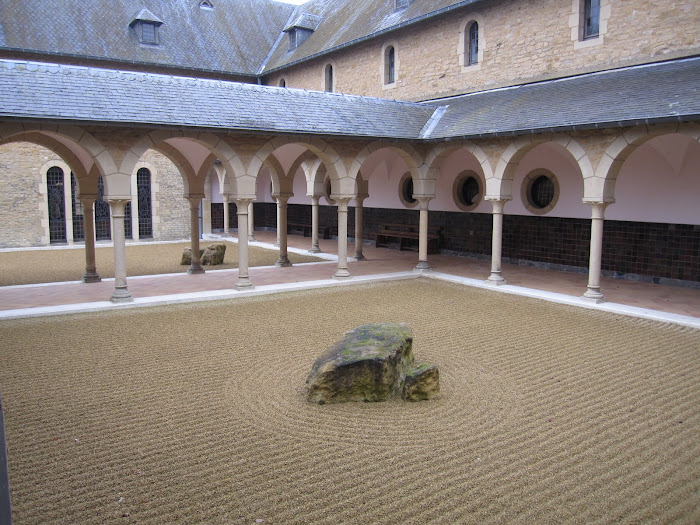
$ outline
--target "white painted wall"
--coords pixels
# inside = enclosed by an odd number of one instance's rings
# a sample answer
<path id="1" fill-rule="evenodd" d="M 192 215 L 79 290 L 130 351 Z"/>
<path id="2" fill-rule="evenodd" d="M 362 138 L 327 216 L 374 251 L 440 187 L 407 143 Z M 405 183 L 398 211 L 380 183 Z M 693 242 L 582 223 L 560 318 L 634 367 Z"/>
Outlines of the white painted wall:
<path id="1" fill-rule="evenodd" d="M 653 222 L 677 224 L 700 224 L 700 144 L 685 136 L 674 134 L 654 138 L 639 148 L 628 158 L 620 172 L 615 188 L 615 202 L 606 209 L 606 219 L 618 220 Z"/>

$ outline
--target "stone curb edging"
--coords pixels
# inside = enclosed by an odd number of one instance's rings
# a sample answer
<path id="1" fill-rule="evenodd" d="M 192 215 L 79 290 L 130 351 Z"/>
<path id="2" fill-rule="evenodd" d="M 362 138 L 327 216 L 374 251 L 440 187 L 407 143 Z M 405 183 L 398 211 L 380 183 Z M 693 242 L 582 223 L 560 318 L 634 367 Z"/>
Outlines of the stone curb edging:
<path id="1" fill-rule="evenodd" d="M 12 525 L 11 503 L 10 496 L 9 473 L 9 469 L 5 436 L 3 409 L 2 403 L 1 392 L 0 393 L 0 523 L 7 525 Z"/>

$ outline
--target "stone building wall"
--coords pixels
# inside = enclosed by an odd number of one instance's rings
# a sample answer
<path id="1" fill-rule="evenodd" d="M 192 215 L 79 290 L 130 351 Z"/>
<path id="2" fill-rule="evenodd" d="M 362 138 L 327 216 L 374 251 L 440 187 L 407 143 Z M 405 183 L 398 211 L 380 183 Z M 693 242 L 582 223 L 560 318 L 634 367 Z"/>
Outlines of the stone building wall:
<path id="1" fill-rule="evenodd" d="M 655 61 L 696 54 L 700 48 L 697 26 L 700 8 L 694 0 L 672 1 L 639 0 L 624 2 L 602 1 L 602 18 L 609 17 L 602 28 L 606 32 L 601 37 L 581 43 L 571 38 L 576 29 L 569 26 L 577 16 L 573 7 L 579 0 L 544 0 L 528 1 L 499 0 L 477 5 L 478 9 L 467 8 L 381 36 L 369 41 L 272 74 L 265 81 L 270 85 L 278 85 L 281 78 L 285 78 L 287 87 L 323 90 L 324 68 L 329 63 L 334 65 L 334 91 L 405 100 L 429 99 L 445 95 L 575 74 L 625 65 Z M 484 57 L 477 65 L 465 67 L 460 64 L 464 31 L 472 19 L 479 23 L 479 45 Z M 396 46 L 397 80 L 394 88 L 385 88 L 382 77 L 382 49 L 388 42 Z"/>
<path id="2" fill-rule="evenodd" d="M 152 165 L 155 171 L 155 177 L 153 177 L 152 187 L 154 240 L 171 240 L 186 239 L 190 237 L 190 218 L 189 203 L 184 196 L 184 186 L 182 177 L 175 165 L 165 156 L 153 150 L 149 150 L 142 156 L 141 161 Z"/>
<path id="3" fill-rule="evenodd" d="M 47 232 L 42 220 L 49 217 L 45 192 L 46 184 L 42 179 L 41 167 L 46 162 L 59 159 L 55 154 L 44 148 L 23 142 L 0 145 L 0 248 L 33 246 L 48 244 Z"/>

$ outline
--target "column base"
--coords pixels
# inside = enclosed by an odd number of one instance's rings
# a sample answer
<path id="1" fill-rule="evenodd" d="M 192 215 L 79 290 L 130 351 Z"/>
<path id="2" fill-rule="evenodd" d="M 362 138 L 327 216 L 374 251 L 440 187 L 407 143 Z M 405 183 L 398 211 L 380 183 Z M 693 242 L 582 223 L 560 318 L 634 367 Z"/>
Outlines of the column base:
<path id="1" fill-rule="evenodd" d="M 251 242 L 256 242 L 256 239 L 254 235 L 249 235 L 248 237 L 248 241 Z"/>
<path id="2" fill-rule="evenodd" d="M 503 285 L 507 284 L 507 282 L 502 276 L 500 273 L 492 273 L 485 282 L 488 284 L 497 285 L 495 286 Z"/>
<path id="3" fill-rule="evenodd" d="M 273 246 L 278 248 L 280 246 L 279 243 L 280 242 L 275 242 L 273 245 Z"/>
<path id="4" fill-rule="evenodd" d="M 363 254 L 361 253 L 356 253 L 355 256 L 354 255 L 356 261 L 360 261 L 365 260 L 365 258 Z"/>
<path id="5" fill-rule="evenodd" d="M 205 271 L 202 267 L 201 265 L 193 265 L 188 268 L 187 273 L 192 275 L 193 274 L 201 274 L 205 273 Z"/>
<path id="6" fill-rule="evenodd" d="M 311 248 L 307 251 L 310 253 L 320 253 L 321 251 L 321 249 L 317 246 Z"/>
<path id="7" fill-rule="evenodd" d="M 347 269 L 341 269 L 339 268 L 335 273 L 333 276 L 334 279 L 347 279 L 351 278 L 351 275 Z"/>
<path id="8" fill-rule="evenodd" d="M 248 277 L 240 277 L 236 283 L 234 287 L 234 289 L 239 290 L 251 290 L 254 288 L 253 284 Z"/>
<path id="9" fill-rule="evenodd" d="M 115 289 L 110 299 L 111 302 L 116 304 L 125 303 L 129 303 L 133 302 L 133 298 L 127 288 L 115 288 Z"/>
<path id="10" fill-rule="evenodd" d="M 82 278 L 82 282 L 85 283 L 92 283 L 101 282 L 101 277 L 95 272 L 86 271 Z"/>
<path id="11" fill-rule="evenodd" d="M 606 300 L 603 294 L 601 293 L 599 288 L 591 288 L 589 287 L 587 291 L 583 295 L 582 297 L 586 302 L 590 302 L 595 304 L 599 304 L 605 302 Z"/>
<path id="12" fill-rule="evenodd" d="M 278 267 L 291 267 L 292 263 L 290 261 L 287 256 L 280 256 L 278 260 L 275 262 L 275 266 Z"/>
<path id="13" fill-rule="evenodd" d="M 414 271 L 421 271 L 430 270 L 431 268 L 428 262 L 426 261 L 420 261 L 420 259 L 414 269 Z"/>

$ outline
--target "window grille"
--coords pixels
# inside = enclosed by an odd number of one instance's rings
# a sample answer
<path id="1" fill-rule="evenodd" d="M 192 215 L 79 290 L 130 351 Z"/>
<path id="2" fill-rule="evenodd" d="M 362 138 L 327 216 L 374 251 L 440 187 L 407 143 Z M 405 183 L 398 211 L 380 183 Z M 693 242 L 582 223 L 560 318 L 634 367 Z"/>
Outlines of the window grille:
<path id="1" fill-rule="evenodd" d="M 66 222 L 65 207 L 64 184 L 64 174 L 62 169 L 54 166 L 47 171 L 48 206 L 50 243 L 66 243 Z"/>
<path id="2" fill-rule="evenodd" d="M 124 210 L 125 214 L 124 219 L 124 230 L 125 238 L 129 239 L 133 239 L 132 224 L 132 209 L 131 202 L 126 202 Z"/>
<path id="3" fill-rule="evenodd" d="M 387 47 L 386 58 L 386 75 L 385 84 L 391 84 L 395 82 L 395 50 L 393 46 Z"/>
<path id="4" fill-rule="evenodd" d="M 333 66 L 329 64 L 329 65 L 326 66 L 325 75 L 325 91 L 328 92 L 333 92 L 333 81 L 334 83 L 333 74 Z"/>
<path id="5" fill-rule="evenodd" d="M 473 22 L 469 28 L 468 43 L 468 65 L 470 65 L 478 63 L 478 26 L 477 22 Z"/>
<path id="6" fill-rule="evenodd" d="M 104 185 L 102 175 L 98 179 L 98 198 L 95 202 L 95 235 L 97 240 L 107 240 L 111 239 L 110 210 L 108 203 L 104 201 Z"/>
<path id="7" fill-rule="evenodd" d="M 584 18 L 583 37 L 584 39 L 597 37 L 599 35 L 600 17 L 600 0 L 584 0 Z"/>
<path id="8" fill-rule="evenodd" d="M 142 35 L 141 42 L 143 43 L 156 44 L 157 42 L 156 24 L 147 22 L 141 22 Z"/>
<path id="9" fill-rule="evenodd" d="M 212 232 L 222 232 L 224 229 L 224 203 L 211 203 L 211 226 Z"/>
<path id="10" fill-rule="evenodd" d="M 137 185 L 139 238 L 149 238 L 153 237 L 152 219 L 151 190 L 151 174 L 149 170 L 145 168 L 140 168 L 137 173 Z"/>
<path id="11" fill-rule="evenodd" d="M 461 199 L 463 203 L 467 206 L 472 206 L 475 202 L 476 199 L 479 194 L 479 185 L 477 181 L 474 177 L 470 176 L 465 179 L 462 184 L 461 191 Z"/>
<path id="12" fill-rule="evenodd" d="M 73 173 L 71 173 L 71 193 L 72 211 L 73 233 L 73 237 L 74 241 L 84 241 L 85 239 L 84 216 L 83 205 L 77 197 L 77 182 Z"/>
<path id="13" fill-rule="evenodd" d="M 532 205 L 540 209 L 549 206 L 553 200 L 555 191 L 553 183 L 548 176 L 541 175 L 532 182 L 530 190 L 530 197 Z"/>

